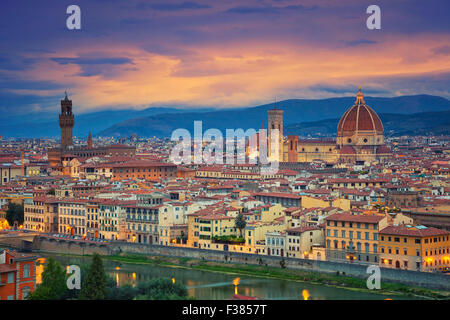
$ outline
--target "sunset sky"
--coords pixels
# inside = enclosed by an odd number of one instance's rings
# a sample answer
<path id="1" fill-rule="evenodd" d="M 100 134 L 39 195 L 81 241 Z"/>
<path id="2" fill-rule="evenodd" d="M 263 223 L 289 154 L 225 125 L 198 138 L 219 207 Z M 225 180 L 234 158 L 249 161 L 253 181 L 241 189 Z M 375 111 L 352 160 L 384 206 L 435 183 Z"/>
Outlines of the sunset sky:
<path id="1" fill-rule="evenodd" d="M 56 110 L 67 89 L 79 113 L 97 110 L 159 106 L 228 108 L 250 106 L 291 98 L 320 98 L 355 95 L 359 84 L 366 95 L 383 96 L 430 94 L 450 98 L 450 0 L 390 0 L 384 1 L 348 0 L 220 0 L 84 0 L 2 0 L 0 6 L 0 108 L 1 112 L 22 113 Z M 66 28 L 66 8 L 73 3 L 81 7 L 82 30 L 71 31 Z M 366 7 L 375 3 L 381 7 L 381 30 L 367 30 L 366 25 Z"/>

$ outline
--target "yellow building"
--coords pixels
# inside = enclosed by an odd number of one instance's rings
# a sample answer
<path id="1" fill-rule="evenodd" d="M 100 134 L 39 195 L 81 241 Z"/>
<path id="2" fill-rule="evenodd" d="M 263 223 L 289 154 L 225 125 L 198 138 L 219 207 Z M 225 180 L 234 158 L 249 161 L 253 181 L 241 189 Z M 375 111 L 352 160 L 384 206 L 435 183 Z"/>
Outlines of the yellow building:
<path id="1" fill-rule="evenodd" d="M 44 230 L 44 220 L 45 222 L 44 216 L 45 204 L 43 199 L 35 198 L 30 203 L 24 202 L 24 230 L 36 231 L 43 232 Z"/>
<path id="2" fill-rule="evenodd" d="M 325 218 L 325 240 L 327 256 L 327 260 L 334 261 L 342 261 L 364 263 L 379 263 L 379 243 L 378 235 L 379 231 L 388 225 L 388 217 L 384 215 L 354 215 L 346 213 L 335 213 Z"/>
<path id="3" fill-rule="evenodd" d="M 321 208 L 334 207 L 339 208 L 345 211 L 349 211 L 350 209 L 351 202 L 349 199 L 341 198 L 334 199 L 330 200 L 326 200 L 318 198 L 303 195 L 301 198 L 301 203 L 303 208 Z"/>
<path id="4" fill-rule="evenodd" d="M 248 223 L 245 229 L 245 240 L 246 252 L 258 254 L 268 254 L 266 243 L 266 235 L 270 233 L 283 233 L 286 229 L 286 225 L 283 219 L 277 219 L 272 221 L 266 221 L 264 222 L 260 221 Z"/>
<path id="5" fill-rule="evenodd" d="M 450 266 L 450 255 L 449 251 L 450 243 L 449 238 L 450 232 L 432 227 L 427 227 L 419 225 L 415 226 L 402 224 L 404 225 L 394 225 L 386 227 L 379 232 L 380 238 L 379 242 L 380 250 L 380 266 L 390 268 L 403 269 L 421 271 L 437 271 L 448 270 Z"/>
<path id="6" fill-rule="evenodd" d="M 286 230 L 286 256 L 294 258 L 312 259 L 317 258 L 312 255 L 313 247 L 316 246 L 323 246 L 324 242 L 324 230 L 318 227 L 314 226 L 304 227 L 291 228 Z M 322 257 L 319 255 L 319 261 Z"/>
<path id="7" fill-rule="evenodd" d="M 88 203 L 86 206 L 86 235 L 88 238 L 92 238 L 96 239 L 99 238 L 99 208 L 98 204 L 94 203 Z"/>
<path id="8" fill-rule="evenodd" d="M 207 216 L 201 216 L 198 221 L 199 229 L 199 248 L 210 248 L 210 244 L 213 242 L 216 237 L 230 236 L 234 236 L 238 237 L 240 231 L 236 228 L 235 223 L 235 217 L 226 216 L 222 215 L 211 215 Z"/>
<path id="9" fill-rule="evenodd" d="M 58 223 L 59 233 L 82 237 L 86 232 L 86 200 L 74 199 L 59 200 L 58 213 Z"/>

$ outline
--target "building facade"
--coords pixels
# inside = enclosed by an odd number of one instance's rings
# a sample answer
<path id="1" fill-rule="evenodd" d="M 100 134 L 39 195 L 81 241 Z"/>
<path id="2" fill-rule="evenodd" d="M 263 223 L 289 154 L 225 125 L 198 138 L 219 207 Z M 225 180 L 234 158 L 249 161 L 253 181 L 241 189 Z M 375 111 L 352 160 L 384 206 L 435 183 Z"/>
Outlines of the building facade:
<path id="1" fill-rule="evenodd" d="M 4 249 L 0 254 L 0 300 L 25 300 L 29 294 L 35 290 L 36 286 L 36 256 L 29 254 L 18 253 L 17 251 L 11 251 Z"/>

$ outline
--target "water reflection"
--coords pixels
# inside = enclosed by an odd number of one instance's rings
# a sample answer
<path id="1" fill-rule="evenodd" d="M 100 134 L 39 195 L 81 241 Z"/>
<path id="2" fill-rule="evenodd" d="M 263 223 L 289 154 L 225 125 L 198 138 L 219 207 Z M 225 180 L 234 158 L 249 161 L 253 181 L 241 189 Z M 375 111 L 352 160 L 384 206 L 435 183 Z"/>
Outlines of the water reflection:
<path id="1" fill-rule="evenodd" d="M 304 300 L 309 300 L 310 295 L 308 290 L 305 289 L 302 291 L 302 295 Z"/>
<path id="2" fill-rule="evenodd" d="M 121 286 L 127 284 L 134 286 L 141 282 L 148 281 L 154 278 L 168 278 L 187 287 L 189 296 L 193 296 L 197 299 L 220 300 L 230 299 L 234 294 L 238 294 L 266 299 L 287 300 L 314 300 L 318 299 L 337 300 L 362 299 L 367 300 L 380 299 L 412 299 L 406 296 L 374 294 L 299 282 L 243 276 L 238 277 L 227 274 L 162 266 L 129 264 L 104 260 L 105 271 L 116 281 L 116 285 Z M 52 256 L 65 267 L 72 264 L 83 265 L 90 264 L 90 257 L 71 257 L 46 254 L 46 257 Z M 37 267 L 37 283 L 41 283 L 41 274 L 44 269 L 41 262 Z M 38 260 L 42 262 L 46 262 L 45 257 Z"/>

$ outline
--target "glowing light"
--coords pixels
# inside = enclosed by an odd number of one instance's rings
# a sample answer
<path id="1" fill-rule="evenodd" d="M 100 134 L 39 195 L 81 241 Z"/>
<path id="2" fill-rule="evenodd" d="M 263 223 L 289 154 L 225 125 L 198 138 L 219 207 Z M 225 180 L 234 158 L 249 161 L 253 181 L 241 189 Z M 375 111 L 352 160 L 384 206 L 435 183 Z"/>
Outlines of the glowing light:
<path id="1" fill-rule="evenodd" d="M 172 278 L 172 283 L 175 284 L 175 278 Z"/>
<path id="2" fill-rule="evenodd" d="M 305 300 L 309 300 L 310 294 L 308 290 L 304 289 L 302 292 L 303 299 Z"/>
<path id="3" fill-rule="evenodd" d="M 238 286 L 240 282 L 240 278 L 238 277 L 233 280 L 234 287 L 235 285 L 235 289 L 234 292 L 235 290 L 235 295 L 239 294 L 238 293 Z"/>
<path id="4" fill-rule="evenodd" d="M 118 288 L 119 286 L 119 275 L 120 274 L 116 273 L 116 284 Z"/>
<path id="5" fill-rule="evenodd" d="M 132 276 L 133 281 L 136 281 L 136 272 L 135 274 L 133 271 Z"/>
<path id="6" fill-rule="evenodd" d="M 118 266 L 114 269 L 116 270 L 120 270 L 120 267 Z"/>

